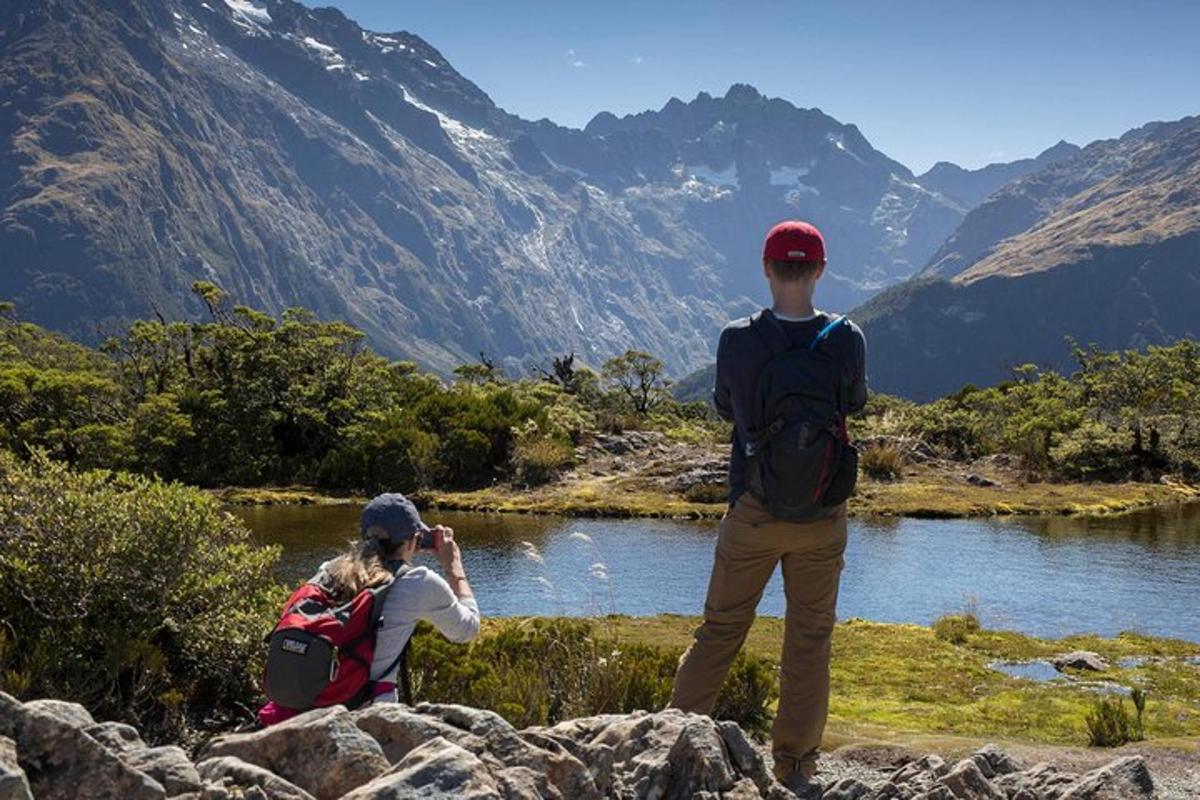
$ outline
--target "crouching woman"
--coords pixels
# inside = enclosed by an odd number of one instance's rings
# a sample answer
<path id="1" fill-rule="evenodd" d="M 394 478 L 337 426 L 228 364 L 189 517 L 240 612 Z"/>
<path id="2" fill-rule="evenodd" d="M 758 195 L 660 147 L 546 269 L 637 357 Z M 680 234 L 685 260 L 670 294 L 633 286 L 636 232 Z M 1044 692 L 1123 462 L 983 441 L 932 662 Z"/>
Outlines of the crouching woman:
<path id="1" fill-rule="evenodd" d="M 271 700 L 257 715 L 261 724 L 272 725 L 306 709 L 338 704 L 354 707 L 372 703 L 408 701 L 406 650 L 417 623 L 426 620 L 451 642 L 469 642 L 479 634 L 480 614 L 467 577 L 453 529 L 439 525 L 431 528 L 424 524 L 412 502 L 400 494 L 381 494 L 369 502 L 361 514 L 360 539 L 341 555 L 321 565 L 316 575 L 289 597 L 281 619 L 271 635 L 264 689 Z M 418 551 L 434 554 L 445 577 L 424 566 L 411 566 Z"/>

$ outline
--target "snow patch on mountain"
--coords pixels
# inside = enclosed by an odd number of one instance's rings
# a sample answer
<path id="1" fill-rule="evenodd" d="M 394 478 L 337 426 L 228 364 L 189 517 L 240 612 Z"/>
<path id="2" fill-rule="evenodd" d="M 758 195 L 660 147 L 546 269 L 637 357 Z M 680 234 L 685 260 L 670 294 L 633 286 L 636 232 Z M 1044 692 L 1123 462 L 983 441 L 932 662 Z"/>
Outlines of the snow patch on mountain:
<path id="1" fill-rule="evenodd" d="M 347 69 L 347 65 L 343 56 L 333 47 L 310 36 L 305 36 L 302 42 L 307 48 L 315 53 L 324 62 L 326 71 L 342 71 Z M 366 80 L 365 76 L 359 80 Z M 358 72 L 354 75 L 358 78 Z"/>
<path id="2" fill-rule="evenodd" d="M 704 181 L 714 186 L 730 186 L 736 188 L 740 188 L 736 164 L 732 164 L 723 170 L 715 170 L 705 163 L 696 165 L 685 165 L 684 169 L 693 178 Z"/>
<path id="3" fill-rule="evenodd" d="M 801 179 L 809 174 L 815 161 L 810 161 L 807 166 L 795 167 L 797 166 L 779 166 L 771 169 L 769 175 L 769 181 L 771 185 L 782 186 L 792 186 L 801 183 Z"/>
<path id="4" fill-rule="evenodd" d="M 225 4 L 238 15 L 253 23 L 260 25 L 271 25 L 273 21 L 267 9 L 266 4 L 255 0 L 224 0 Z"/>

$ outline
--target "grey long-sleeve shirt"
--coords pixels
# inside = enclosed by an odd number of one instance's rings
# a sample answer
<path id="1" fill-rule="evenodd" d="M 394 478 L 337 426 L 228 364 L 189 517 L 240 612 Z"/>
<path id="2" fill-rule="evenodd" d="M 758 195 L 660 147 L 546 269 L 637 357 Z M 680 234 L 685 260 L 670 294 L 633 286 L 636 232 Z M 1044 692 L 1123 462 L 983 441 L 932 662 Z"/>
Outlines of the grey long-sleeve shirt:
<path id="1" fill-rule="evenodd" d="M 466 642 L 476 638 L 480 629 L 480 612 L 474 597 L 457 598 L 449 585 L 440 575 L 424 566 L 419 566 L 411 569 L 395 580 L 386 597 L 371 670 L 371 680 L 396 682 L 396 662 L 413 632 L 418 621 L 424 620 L 432 624 L 443 636 L 454 642 Z"/>
<path id="2" fill-rule="evenodd" d="M 722 331 L 718 346 L 716 376 L 713 398 L 717 410 L 724 420 L 735 423 L 729 474 L 729 500 L 732 504 L 745 489 L 745 464 L 744 445 L 748 431 L 764 425 L 756 396 L 758 376 L 771 356 L 766 344 L 750 326 L 750 317 L 733 320 Z M 844 413 L 851 414 L 860 412 L 867 402 L 866 357 L 865 338 L 860 328 L 851 321 L 849 335 L 842 331 L 831 336 L 820 346 L 844 364 L 848 406 Z M 796 320 L 776 315 L 795 346 L 807 347 L 816 335 L 835 315 L 818 312 L 811 317 Z"/>

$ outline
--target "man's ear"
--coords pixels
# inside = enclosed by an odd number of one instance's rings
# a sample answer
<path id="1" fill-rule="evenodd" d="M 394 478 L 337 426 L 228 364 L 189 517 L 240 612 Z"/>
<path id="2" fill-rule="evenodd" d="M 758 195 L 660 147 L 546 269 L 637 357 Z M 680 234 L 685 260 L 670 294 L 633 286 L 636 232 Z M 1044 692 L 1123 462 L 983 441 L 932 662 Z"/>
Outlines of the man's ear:
<path id="1" fill-rule="evenodd" d="M 822 276 L 826 268 L 827 264 L 827 260 L 823 259 L 820 266 L 817 270 L 814 276 L 814 281 L 819 280 Z"/>
<path id="2" fill-rule="evenodd" d="M 769 263 L 768 259 L 764 257 L 762 261 L 763 273 L 764 277 L 769 281 L 772 277 Z"/>

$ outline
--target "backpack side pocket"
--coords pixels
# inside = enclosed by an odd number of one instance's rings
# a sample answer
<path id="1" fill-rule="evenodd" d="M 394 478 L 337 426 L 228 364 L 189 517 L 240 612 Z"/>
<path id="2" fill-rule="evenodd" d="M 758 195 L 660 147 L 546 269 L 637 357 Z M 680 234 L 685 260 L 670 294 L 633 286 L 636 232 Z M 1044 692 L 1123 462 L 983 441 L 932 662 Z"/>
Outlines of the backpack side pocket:
<path id="1" fill-rule="evenodd" d="M 828 508 L 836 506 L 847 500 L 853 492 L 857 481 L 858 463 L 858 449 L 852 444 L 839 441 L 839 445 L 833 474 L 826 488 L 822 498 L 822 506 Z"/>

